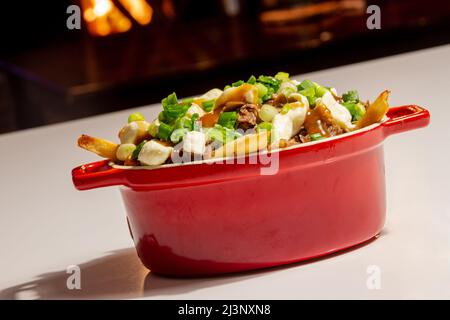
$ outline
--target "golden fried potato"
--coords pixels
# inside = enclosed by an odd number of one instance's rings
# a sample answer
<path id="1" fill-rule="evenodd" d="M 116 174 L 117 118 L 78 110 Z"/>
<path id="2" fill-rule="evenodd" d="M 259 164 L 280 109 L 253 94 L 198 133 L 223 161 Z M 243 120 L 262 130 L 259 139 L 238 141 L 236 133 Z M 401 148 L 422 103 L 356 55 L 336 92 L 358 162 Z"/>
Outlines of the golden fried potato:
<path id="1" fill-rule="evenodd" d="M 215 109 L 221 110 L 223 106 L 228 103 L 233 102 L 239 102 L 255 104 L 258 102 L 258 90 L 256 86 L 246 83 L 245 83 L 238 87 L 233 87 L 226 90 L 216 99 L 215 104 Z"/>
<path id="2" fill-rule="evenodd" d="M 78 146 L 84 149 L 92 152 L 97 154 L 102 157 L 112 160 L 116 160 L 116 152 L 119 145 L 104 139 L 89 136 L 84 134 L 79 137 L 78 142 Z"/>
<path id="3" fill-rule="evenodd" d="M 369 105 L 364 115 L 356 124 L 355 129 L 359 129 L 381 121 L 386 114 L 389 109 L 388 99 L 390 91 L 386 90 L 381 93 L 373 103 Z"/>
<path id="4" fill-rule="evenodd" d="M 243 155 L 255 152 L 265 148 L 268 146 L 270 133 L 266 131 L 261 132 L 253 134 L 245 135 L 227 143 L 222 146 L 214 151 L 212 158 L 227 157 Z"/>

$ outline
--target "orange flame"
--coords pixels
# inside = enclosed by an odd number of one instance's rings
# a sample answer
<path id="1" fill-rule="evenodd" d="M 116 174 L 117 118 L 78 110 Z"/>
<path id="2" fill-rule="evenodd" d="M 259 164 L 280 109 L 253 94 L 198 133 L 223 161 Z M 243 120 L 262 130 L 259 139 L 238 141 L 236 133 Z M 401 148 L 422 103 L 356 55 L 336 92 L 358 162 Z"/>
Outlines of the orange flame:
<path id="1" fill-rule="evenodd" d="M 122 5 L 137 22 L 142 25 L 146 25 L 150 23 L 153 15 L 153 10 L 151 6 L 144 0 L 119 0 Z"/>
<path id="2" fill-rule="evenodd" d="M 132 23 L 129 18 L 122 13 L 112 0 L 81 0 L 81 4 L 83 11 L 83 17 L 86 22 L 89 33 L 96 36 L 106 36 L 115 33 L 120 33 L 128 31 L 132 28 Z M 119 0 L 122 5 L 129 13 L 134 20 L 141 25 L 146 25 L 150 23 L 153 15 L 153 8 L 144 0 Z"/>

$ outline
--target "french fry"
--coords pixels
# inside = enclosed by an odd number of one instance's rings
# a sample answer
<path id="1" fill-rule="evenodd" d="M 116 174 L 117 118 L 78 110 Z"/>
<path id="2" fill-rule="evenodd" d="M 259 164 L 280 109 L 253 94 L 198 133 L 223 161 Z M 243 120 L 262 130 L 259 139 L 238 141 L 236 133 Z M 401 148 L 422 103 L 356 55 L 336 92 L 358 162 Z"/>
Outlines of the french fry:
<path id="1" fill-rule="evenodd" d="M 245 135 L 235 140 L 229 142 L 214 151 L 212 158 L 227 157 L 243 155 L 255 152 L 267 147 L 269 140 L 269 132 L 265 131 L 255 134 Z"/>
<path id="2" fill-rule="evenodd" d="M 390 91 L 386 90 L 381 93 L 373 103 L 369 105 L 364 115 L 356 124 L 355 129 L 359 129 L 381 121 L 386 114 L 389 108 L 388 99 Z"/>
<path id="3" fill-rule="evenodd" d="M 118 144 L 109 141 L 104 139 L 89 136 L 84 134 L 79 137 L 78 142 L 78 146 L 82 148 L 91 152 L 95 153 L 100 156 L 112 160 L 116 160 L 116 153 L 118 146 Z"/>

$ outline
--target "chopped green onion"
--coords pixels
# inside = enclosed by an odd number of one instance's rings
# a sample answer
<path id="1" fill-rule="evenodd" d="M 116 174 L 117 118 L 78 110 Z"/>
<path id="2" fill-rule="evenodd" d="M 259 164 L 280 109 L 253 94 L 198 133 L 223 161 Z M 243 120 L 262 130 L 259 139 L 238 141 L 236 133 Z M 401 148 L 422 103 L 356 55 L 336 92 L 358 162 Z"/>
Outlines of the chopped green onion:
<path id="1" fill-rule="evenodd" d="M 310 137 L 311 141 L 315 141 L 320 140 L 325 138 L 319 133 L 314 133 L 310 135 Z"/>
<path id="2" fill-rule="evenodd" d="M 361 119 L 366 112 L 366 110 L 363 104 L 361 103 L 357 103 L 355 106 L 355 113 L 356 114 L 352 115 L 353 121 L 357 121 Z"/>
<path id="3" fill-rule="evenodd" d="M 174 129 L 172 126 L 167 124 L 163 122 L 161 122 L 159 128 L 158 134 L 160 138 L 161 139 L 167 141 L 171 135 Z"/>
<path id="4" fill-rule="evenodd" d="M 311 107 L 315 107 L 316 103 L 316 97 L 307 96 L 307 98 L 308 102 Z"/>
<path id="5" fill-rule="evenodd" d="M 172 105 L 166 105 L 163 112 L 164 114 L 164 118 L 170 122 L 170 123 L 176 120 L 176 119 L 185 115 L 190 106 L 188 105 L 174 104 L 170 104 Z"/>
<path id="6" fill-rule="evenodd" d="M 260 122 L 262 123 L 258 124 L 257 128 L 257 132 L 266 131 L 270 131 L 272 128 L 272 124 L 269 122 Z"/>
<path id="7" fill-rule="evenodd" d="M 363 104 L 359 103 L 345 102 L 343 102 L 343 106 L 344 106 L 348 109 L 352 116 L 352 121 L 357 121 L 362 118 L 362 117 L 366 112 L 366 110 Z"/>
<path id="8" fill-rule="evenodd" d="M 258 82 L 259 82 L 270 88 L 271 88 L 275 91 L 274 92 L 278 91 L 280 85 L 282 81 L 269 76 L 261 76 L 258 78 Z"/>
<path id="9" fill-rule="evenodd" d="M 298 86 L 299 91 L 302 90 L 309 88 L 314 88 L 316 85 L 310 80 L 305 80 L 301 82 Z"/>
<path id="10" fill-rule="evenodd" d="M 178 104 L 178 101 L 177 96 L 175 92 L 174 92 L 162 100 L 162 103 L 163 107 L 170 105 Z"/>
<path id="11" fill-rule="evenodd" d="M 286 88 L 283 88 L 281 93 L 286 97 L 289 97 L 292 93 L 296 92 L 293 88 L 289 87 L 284 87 Z"/>
<path id="12" fill-rule="evenodd" d="M 311 106 L 315 106 L 315 102 L 317 98 L 322 97 L 326 92 L 330 91 L 329 89 L 314 82 L 310 80 L 303 80 L 298 86 L 299 93 L 307 97 L 308 101 Z"/>
<path id="13" fill-rule="evenodd" d="M 307 98 L 310 106 L 314 106 L 315 104 L 316 96 L 316 91 L 314 87 L 308 87 L 308 88 L 301 90 L 298 92 Z"/>
<path id="14" fill-rule="evenodd" d="M 282 114 L 287 114 L 292 107 L 290 104 L 285 104 L 282 108 L 280 112 Z"/>
<path id="15" fill-rule="evenodd" d="M 274 106 L 267 104 L 263 104 L 259 112 L 259 116 L 263 121 L 267 122 L 271 122 L 275 116 L 278 112 L 277 108 L 273 107 Z"/>
<path id="16" fill-rule="evenodd" d="M 318 85 L 317 85 L 315 89 L 316 89 L 316 95 L 317 97 L 321 97 L 327 92 L 328 92 L 330 91 L 326 88 L 322 86 Z"/>
<path id="17" fill-rule="evenodd" d="M 145 119 L 143 115 L 139 112 L 135 112 L 131 114 L 130 114 L 128 118 L 128 123 L 134 122 L 137 121 L 144 121 Z"/>
<path id="18" fill-rule="evenodd" d="M 289 73 L 283 72 L 279 72 L 275 75 L 275 79 L 280 80 L 289 80 Z"/>
<path id="19" fill-rule="evenodd" d="M 256 84 L 256 78 L 253 74 L 247 81 L 247 83 L 255 85 L 253 84 Z"/>
<path id="20" fill-rule="evenodd" d="M 226 142 L 234 140 L 242 136 L 240 133 L 233 129 L 231 129 L 224 127 L 223 129 L 225 133 L 225 138 L 224 142 L 226 143 Z"/>
<path id="21" fill-rule="evenodd" d="M 268 93 L 268 89 L 264 84 L 260 83 L 256 83 L 256 86 L 258 90 L 258 95 L 259 97 L 263 97 Z"/>
<path id="22" fill-rule="evenodd" d="M 219 117 L 218 122 L 218 124 L 225 128 L 234 129 L 236 123 L 237 117 L 237 113 L 233 111 L 231 112 L 222 112 Z"/>
<path id="23" fill-rule="evenodd" d="M 191 118 L 192 124 L 191 130 L 196 131 L 200 131 L 201 127 L 198 122 L 198 120 L 200 117 L 198 113 L 194 113 Z"/>
<path id="24" fill-rule="evenodd" d="M 275 92 L 275 90 L 271 87 L 269 87 L 268 90 L 267 94 L 262 97 L 261 100 L 264 102 L 271 99 L 273 95 Z"/>
<path id="25" fill-rule="evenodd" d="M 224 129 L 220 126 L 219 125 L 215 125 L 215 127 L 208 129 L 207 134 L 207 136 L 208 140 L 217 141 L 221 142 L 222 144 L 225 140 L 225 133 Z"/>
<path id="26" fill-rule="evenodd" d="M 180 129 L 175 129 L 172 133 L 170 137 L 171 142 L 177 144 L 175 143 L 179 143 L 184 137 L 189 130 L 185 128 L 178 128 Z"/>
<path id="27" fill-rule="evenodd" d="M 131 143 L 127 143 L 123 144 L 120 144 L 117 149 L 116 152 L 116 156 L 118 160 L 123 161 L 124 161 L 130 157 L 135 149 L 136 149 L 136 145 L 135 145 Z"/>
<path id="28" fill-rule="evenodd" d="M 179 104 L 176 94 L 172 93 L 167 97 L 162 100 L 163 111 L 159 114 L 159 121 L 172 124 L 177 118 L 184 116 L 186 112 L 190 106 L 189 104 Z"/>
<path id="29" fill-rule="evenodd" d="M 308 88 L 300 90 L 299 93 L 307 97 L 315 97 L 316 93 L 316 91 L 314 87 L 308 87 Z"/>
<path id="30" fill-rule="evenodd" d="M 215 99 L 211 99 L 213 100 L 209 100 L 202 103 L 202 106 L 205 111 L 208 112 L 212 111 L 214 107 L 215 101 Z"/>
<path id="31" fill-rule="evenodd" d="M 139 144 L 137 145 L 135 150 L 133 152 L 131 156 L 132 161 L 137 159 L 140 152 L 142 148 L 147 141 L 148 140 L 144 140 Z"/>
<path id="32" fill-rule="evenodd" d="M 244 81 L 243 80 L 239 80 L 239 81 L 232 83 L 232 87 L 238 87 L 243 84 L 244 84 Z"/>
<path id="33" fill-rule="evenodd" d="M 151 123 L 150 124 L 148 128 L 148 133 L 153 137 L 157 137 L 158 135 L 158 130 L 159 130 L 158 126 L 155 122 L 155 121 Z"/>
<path id="34" fill-rule="evenodd" d="M 166 121 L 165 116 L 163 111 L 161 112 L 160 112 L 158 116 L 158 120 L 161 122 L 165 122 Z"/>
<path id="35" fill-rule="evenodd" d="M 210 140 L 219 142 L 222 144 L 226 143 L 226 142 L 234 140 L 242 135 L 233 129 L 229 129 L 221 126 L 222 125 L 216 124 L 213 128 L 209 128 L 207 132 L 206 131 L 207 139 Z"/>
<path id="36" fill-rule="evenodd" d="M 349 102 L 358 103 L 359 101 L 359 95 L 357 91 L 355 90 L 351 90 L 341 96 L 344 102 Z"/>
<path id="37" fill-rule="evenodd" d="M 194 99 L 195 98 L 190 97 L 192 98 L 186 98 L 182 99 L 182 103 L 185 104 L 189 104 L 189 105 L 193 103 Z"/>
<path id="38" fill-rule="evenodd" d="M 191 129 L 192 127 L 192 121 L 189 117 L 185 116 L 180 118 L 179 118 L 175 121 L 174 128 L 174 129 L 178 129 L 182 128 Z"/>
<path id="39" fill-rule="evenodd" d="M 226 85 L 224 88 L 224 91 L 232 87 L 230 85 Z"/>

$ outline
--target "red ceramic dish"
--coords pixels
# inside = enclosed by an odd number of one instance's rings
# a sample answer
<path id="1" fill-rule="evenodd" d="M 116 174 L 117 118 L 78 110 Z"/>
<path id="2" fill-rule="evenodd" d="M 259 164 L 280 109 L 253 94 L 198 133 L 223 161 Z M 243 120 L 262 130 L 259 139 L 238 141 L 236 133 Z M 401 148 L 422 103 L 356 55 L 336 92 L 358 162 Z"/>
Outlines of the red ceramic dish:
<path id="1" fill-rule="evenodd" d="M 384 224 L 386 207 L 383 147 L 382 143 L 388 135 L 426 126 L 429 122 L 429 111 L 417 106 L 403 106 L 390 109 L 385 122 L 348 134 L 279 151 L 279 169 L 275 175 L 260 175 L 260 164 L 213 164 L 201 163 L 160 168 L 152 170 L 140 169 L 133 170 L 110 167 L 105 160 L 73 168 L 72 175 L 75 187 L 80 190 L 119 185 L 127 212 L 129 227 L 140 258 L 145 266 L 154 272 L 168 275 L 185 276 L 214 274 L 261 268 L 290 263 L 326 255 L 361 243 L 372 238 L 380 232 Z"/>

